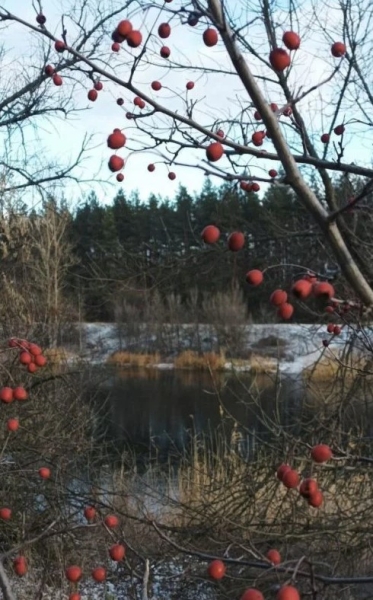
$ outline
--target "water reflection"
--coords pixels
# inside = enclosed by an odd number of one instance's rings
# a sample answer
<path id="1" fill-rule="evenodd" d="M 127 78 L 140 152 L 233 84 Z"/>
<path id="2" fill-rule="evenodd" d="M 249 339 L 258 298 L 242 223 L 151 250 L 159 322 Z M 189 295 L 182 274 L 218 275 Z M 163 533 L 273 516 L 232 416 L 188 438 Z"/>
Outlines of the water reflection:
<path id="1" fill-rule="evenodd" d="M 224 434 L 229 440 L 236 435 L 236 442 L 241 444 L 242 452 L 250 453 L 254 449 L 257 438 L 268 438 L 269 432 L 261 417 L 262 411 L 272 419 L 280 420 L 284 427 L 291 426 L 294 422 L 294 412 L 301 410 L 305 387 L 300 379 L 284 378 L 276 388 L 275 376 L 260 376 L 254 377 L 247 374 L 227 374 L 184 371 L 163 371 L 148 369 L 114 369 L 110 374 L 102 388 L 103 392 L 110 392 L 111 433 L 117 439 L 124 439 L 148 449 L 152 445 L 167 454 L 173 450 L 179 451 L 189 445 L 192 434 L 211 433 L 221 431 L 224 408 L 232 418 L 224 426 Z M 235 426 L 235 421 L 244 427 Z"/>

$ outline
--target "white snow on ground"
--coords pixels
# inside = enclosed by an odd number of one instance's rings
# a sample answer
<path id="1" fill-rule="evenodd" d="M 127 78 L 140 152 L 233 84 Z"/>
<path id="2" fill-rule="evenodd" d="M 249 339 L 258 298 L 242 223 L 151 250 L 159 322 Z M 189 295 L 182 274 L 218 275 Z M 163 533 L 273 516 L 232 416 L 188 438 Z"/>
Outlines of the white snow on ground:
<path id="1" fill-rule="evenodd" d="M 258 347 L 263 355 L 267 353 L 275 359 L 278 351 L 280 356 L 279 365 L 282 372 L 292 374 L 298 373 L 304 368 L 315 362 L 325 350 L 321 344 L 324 338 L 331 340 L 331 336 L 327 334 L 325 325 L 312 325 L 280 323 L 276 324 L 253 324 L 245 327 L 246 346 L 248 351 L 258 352 Z M 85 346 L 84 357 L 89 359 L 90 363 L 104 363 L 108 357 L 121 348 L 126 350 L 126 341 L 123 335 L 120 341 L 118 328 L 116 324 L 100 323 L 81 323 Z M 328 349 L 333 350 L 341 349 L 351 334 L 351 330 L 344 329 L 340 336 L 333 338 Z M 210 325 L 199 325 L 200 338 L 207 344 L 217 342 Z M 178 330 L 185 332 L 185 340 L 182 339 L 184 348 L 188 348 L 188 341 L 193 336 L 191 332 L 195 331 L 195 325 L 179 325 Z M 145 327 L 140 342 L 145 345 L 154 341 L 154 336 L 146 336 Z M 172 362 L 158 364 L 157 367 L 164 370 L 173 368 Z M 165 325 L 169 338 L 172 339 L 173 334 L 172 325 Z M 277 350 L 275 342 L 276 337 L 279 342 Z M 240 370 L 245 370 L 243 366 Z"/>
<path id="2" fill-rule="evenodd" d="M 205 579 L 206 575 L 207 563 L 197 559 L 183 555 L 170 560 L 163 561 L 159 564 L 150 564 L 150 571 L 148 585 L 148 600 L 155 600 L 196 600 L 216 600 L 217 596 L 215 592 L 216 586 Z M 98 584 L 91 579 L 89 570 L 79 585 L 79 592 L 83 600 L 131 600 L 143 600 L 143 581 L 132 576 L 127 570 L 113 562 L 108 571 L 108 581 Z M 18 600 L 29 600 L 34 597 L 38 584 L 35 580 L 35 570 L 32 573 L 21 579 L 11 578 L 11 586 Z M 67 582 L 64 590 L 47 587 L 43 589 L 43 600 L 66 600 L 69 593 Z M 141 574 L 141 569 L 136 570 Z"/>

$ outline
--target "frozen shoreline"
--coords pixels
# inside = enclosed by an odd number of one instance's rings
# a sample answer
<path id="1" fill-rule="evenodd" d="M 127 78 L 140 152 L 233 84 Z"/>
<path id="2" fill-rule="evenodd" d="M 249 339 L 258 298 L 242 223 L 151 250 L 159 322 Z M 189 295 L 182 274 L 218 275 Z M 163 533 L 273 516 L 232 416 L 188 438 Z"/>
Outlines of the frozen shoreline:
<path id="1" fill-rule="evenodd" d="M 332 338 L 326 331 L 325 324 L 319 325 L 279 324 L 260 324 L 248 325 L 244 327 L 244 346 L 246 350 L 262 357 L 273 359 L 274 364 L 278 365 L 280 371 L 290 375 L 296 375 L 319 359 L 325 349 L 322 344 L 323 339 L 330 339 L 329 350 L 336 351 L 342 348 L 350 334 L 349 330 L 344 330 L 340 336 Z M 114 353 L 121 350 L 131 352 L 154 352 L 161 351 L 156 346 L 159 340 L 156 334 L 150 335 L 148 327 L 144 325 L 142 335 L 136 338 L 137 349 L 133 347 L 133 338 L 126 337 L 115 323 L 83 323 L 79 325 L 83 344 L 82 352 L 84 359 L 88 359 L 91 363 L 102 364 Z M 173 356 L 188 349 L 194 349 L 196 326 L 187 324 L 175 326 L 166 324 L 162 328 L 162 333 L 170 347 L 176 347 L 168 360 L 151 366 L 163 370 L 170 370 L 174 368 L 173 361 Z M 198 336 L 202 344 L 202 351 L 207 352 L 212 351 L 217 342 L 217 338 L 211 325 L 199 324 L 198 329 Z M 251 369 L 243 365 L 235 368 L 236 371 L 247 371 Z M 226 369 L 231 370 L 232 364 L 227 358 Z"/>

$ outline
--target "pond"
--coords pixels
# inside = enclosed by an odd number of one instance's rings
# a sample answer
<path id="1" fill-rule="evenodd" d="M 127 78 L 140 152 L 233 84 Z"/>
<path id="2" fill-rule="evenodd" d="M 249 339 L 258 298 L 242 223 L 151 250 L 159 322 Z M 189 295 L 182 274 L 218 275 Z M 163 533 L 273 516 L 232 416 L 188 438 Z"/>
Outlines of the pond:
<path id="1" fill-rule="evenodd" d="M 276 376 L 253 376 L 246 373 L 215 373 L 175 370 L 112 368 L 106 370 L 106 377 L 100 387 L 102 396 L 108 396 L 110 411 L 110 437 L 127 442 L 146 453 L 155 448 L 159 457 L 169 457 L 171 452 L 177 453 L 187 448 L 195 434 L 207 434 L 211 439 L 218 430 L 227 438 L 238 440 L 244 452 L 249 453 L 254 449 L 257 438 L 266 438 L 271 435 L 263 421 L 263 414 L 281 421 L 284 427 L 291 426 L 302 407 L 304 392 L 304 383 L 300 377 L 283 377 L 276 387 Z"/>
<path id="2" fill-rule="evenodd" d="M 295 435 L 301 435 L 304 430 L 317 432 L 318 416 L 328 407 L 332 412 L 338 403 L 338 414 L 343 414 L 340 426 L 345 431 L 358 427 L 362 435 L 371 438 L 373 434 L 373 407 L 370 382 L 356 379 L 337 388 L 334 383 L 331 389 L 326 381 L 307 386 L 302 376 L 276 375 L 253 375 L 246 373 L 213 373 L 192 371 L 105 367 L 99 393 L 101 400 L 107 399 L 109 409 L 108 422 L 110 438 L 130 445 L 137 455 L 148 456 L 156 451 L 158 459 L 170 459 L 189 447 L 194 436 L 204 434 L 211 440 L 217 437 L 239 445 L 241 453 L 249 457 L 261 440 L 271 441 L 273 433 L 267 423 L 273 421 Z"/>

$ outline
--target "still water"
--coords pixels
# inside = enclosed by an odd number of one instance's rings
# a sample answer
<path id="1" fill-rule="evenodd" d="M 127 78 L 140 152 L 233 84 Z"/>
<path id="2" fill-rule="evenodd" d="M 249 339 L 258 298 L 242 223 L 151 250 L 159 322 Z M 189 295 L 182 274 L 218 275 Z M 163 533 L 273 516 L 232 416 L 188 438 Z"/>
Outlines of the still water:
<path id="1" fill-rule="evenodd" d="M 284 427 L 291 426 L 302 409 L 304 393 L 304 384 L 300 378 L 282 378 L 280 384 L 276 385 L 276 375 L 255 377 L 245 374 L 209 373 L 186 371 L 166 371 L 146 369 L 124 369 L 110 369 L 101 387 L 101 394 L 108 396 L 110 415 L 110 435 L 116 439 L 126 441 L 146 451 L 152 448 L 157 450 L 160 456 L 179 452 L 188 447 L 191 439 L 196 433 L 210 435 L 222 430 L 224 414 L 224 435 L 229 439 L 234 431 L 239 431 L 246 446 L 249 440 L 247 451 L 254 446 L 256 439 L 268 437 L 268 429 L 263 422 L 263 414 L 280 422 Z"/>

